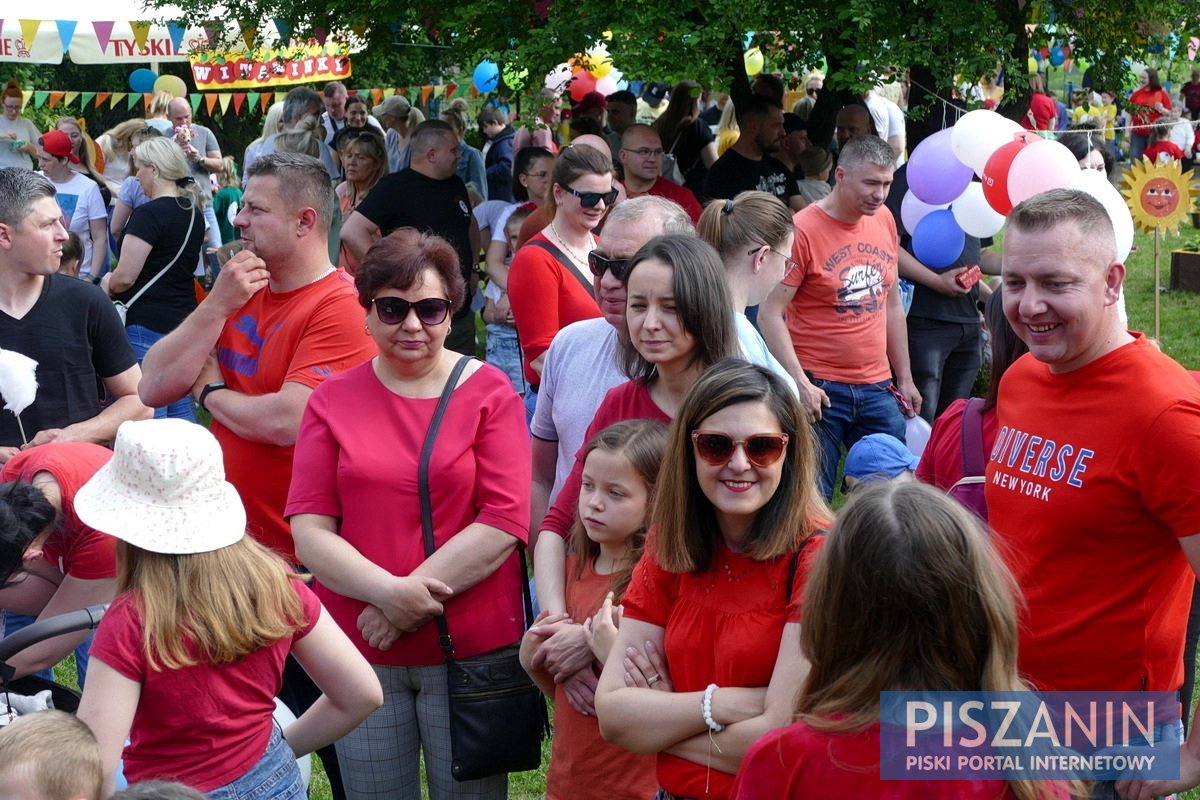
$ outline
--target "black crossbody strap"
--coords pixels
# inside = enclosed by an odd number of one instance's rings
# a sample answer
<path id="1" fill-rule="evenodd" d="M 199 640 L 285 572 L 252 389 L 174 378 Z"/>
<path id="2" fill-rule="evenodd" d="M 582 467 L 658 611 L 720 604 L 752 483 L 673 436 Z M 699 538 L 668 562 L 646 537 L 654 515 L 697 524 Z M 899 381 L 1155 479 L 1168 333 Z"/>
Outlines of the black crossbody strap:
<path id="1" fill-rule="evenodd" d="M 429 466 L 438 431 L 452 395 L 467 364 L 473 359 L 469 356 L 464 356 L 457 361 L 443 389 L 429 426 L 422 448 L 418 465 L 418 489 L 424 546 L 426 557 L 430 557 L 437 549 L 435 544 L 431 501 L 429 487 Z M 436 615 L 435 621 L 439 634 L 439 645 L 446 660 L 452 663 L 455 659 L 453 644 L 444 615 Z M 520 554 L 521 573 L 520 580 L 527 626 L 533 622 L 532 603 L 526 578 L 527 570 L 525 554 L 521 549 Z"/>
<path id="2" fill-rule="evenodd" d="M 557 247 L 548 241 L 536 240 L 531 240 L 526 242 L 526 246 L 535 246 L 548 252 L 555 257 L 566 270 L 579 281 L 589 296 L 593 296 L 595 290 L 593 286 L 587 282 L 574 266 L 569 258 Z"/>

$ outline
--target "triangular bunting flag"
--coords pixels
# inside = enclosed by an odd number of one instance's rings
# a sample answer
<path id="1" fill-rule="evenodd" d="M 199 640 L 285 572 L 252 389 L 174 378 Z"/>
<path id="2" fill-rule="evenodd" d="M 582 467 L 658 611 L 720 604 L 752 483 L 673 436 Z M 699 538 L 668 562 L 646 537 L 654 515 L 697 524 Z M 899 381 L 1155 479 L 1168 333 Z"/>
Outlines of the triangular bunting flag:
<path id="1" fill-rule="evenodd" d="M 142 101 L 144 113 L 148 115 L 153 98 L 153 93 L 147 92 L 140 95 Z M 129 108 L 132 109 L 135 104 L 134 102 L 129 102 Z M 135 94 L 131 96 L 131 101 L 140 96 Z"/>
<path id="2" fill-rule="evenodd" d="M 63 100 L 64 107 L 70 107 L 81 93 L 77 91 L 67 91 Z"/>
<path id="3" fill-rule="evenodd" d="M 141 20 L 129 22 L 135 41 L 140 49 L 145 48 L 148 38 L 152 22 Z"/>
<path id="4" fill-rule="evenodd" d="M 203 29 L 208 39 L 208 44 L 210 48 L 215 48 L 218 44 L 221 31 L 221 23 L 218 21 L 210 21 L 203 24 Z"/>
<path id="5" fill-rule="evenodd" d="M 371 88 L 370 93 L 373 104 L 377 105 L 382 102 L 383 96 L 383 90 L 378 88 Z"/>
<path id="6" fill-rule="evenodd" d="M 395 93 L 395 88 L 386 87 L 382 89 L 382 94 L 384 98 L 392 97 Z"/>
<path id="7" fill-rule="evenodd" d="M 249 107 L 252 111 L 259 103 L 260 93 L 256 92 L 247 92 L 246 95 L 248 102 Z"/>
<path id="8" fill-rule="evenodd" d="M 232 97 L 235 115 L 240 115 L 243 104 L 246 99 L 247 94 L 243 92 L 241 93 L 234 93 Z"/>
<path id="9" fill-rule="evenodd" d="M 217 95 L 222 113 L 226 113 L 231 99 L 231 93 L 218 93 Z"/>
<path id="10" fill-rule="evenodd" d="M 102 104 L 108 97 L 108 93 L 103 93 L 83 92 L 83 99 L 81 102 L 81 108 L 86 109 L 89 103 L 91 103 L 93 108 L 100 108 Z"/>
<path id="11" fill-rule="evenodd" d="M 433 86 L 429 85 L 421 87 L 420 102 L 421 105 L 426 105 L 433 90 Z"/>
<path id="12" fill-rule="evenodd" d="M 51 91 L 49 98 L 49 108 L 53 110 L 66 94 L 62 91 Z"/>
<path id="13" fill-rule="evenodd" d="M 125 99 L 128 93 L 121 92 L 111 93 L 110 100 L 110 109 L 116 109 L 119 103 Z"/>
<path id="14" fill-rule="evenodd" d="M 138 101 L 142 99 L 142 94 L 138 93 L 129 93 L 126 99 L 126 110 L 132 110 Z"/>
<path id="15" fill-rule="evenodd" d="M 204 98 L 206 109 L 211 118 L 217 99 L 216 94 L 205 94 Z"/>
<path id="16" fill-rule="evenodd" d="M 34 108 L 41 108 L 45 103 L 49 95 L 49 91 L 34 91 Z"/>
<path id="17" fill-rule="evenodd" d="M 472 83 L 469 91 L 471 99 L 475 99 L 479 97 L 479 92 Z"/>
<path id="18" fill-rule="evenodd" d="M 445 97 L 450 98 L 454 96 L 454 94 L 458 87 L 458 84 L 451 83 L 446 85 L 445 92 Z"/>
<path id="19" fill-rule="evenodd" d="M 200 94 L 193 93 L 188 96 L 188 99 L 191 106 L 193 115 L 197 114 L 199 106 L 203 96 Z"/>
<path id="20" fill-rule="evenodd" d="M 56 23 L 63 51 L 68 51 L 78 21 L 69 20 L 56 20 Z"/>
<path id="21" fill-rule="evenodd" d="M 34 90 L 23 90 L 23 102 L 22 106 L 23 108 L 29 105 L 34 95 Z M 0 20 L 0 28 L 2 28 L 2 20 Z"/>
<path id="22" fill-rule="evenodd" d="M 167 27 L 168 33 L 172 42 L 173 49 L 177 52 L 181 49 L 183 38 L 186 32 L 186 29 L 183 21 L 167 22 Z"/>
<path id="23" fill-rule="evenodd" d="M 31 47 L 35 39 L 38 30 L 41 24 L 41 20 L 19 19 L 19 23 L 24 41 Z"/>
<path id="24" fill-rule="evenodd" d="M 285 43 L 290 39 L 291 33 L 291 28 L 287 21 L 280 18 L 274 18 L 273 22 L 279 34 L 281 40 Z"/>
<path id="25" fill-rule="evenodd" d="M 112 21 L 93 21 L 92 25 L 97 37 L 101 52 L 106 51 L 111 37 L 113 27 L 115 23 Z"/>
<path id="26" fill-rule="evenodd" d="M 272 103 L 273 93 L 263 93 L 259 99 L 261 113 L 266 113 Z"/>
<path id="27" fill-rule="evenodd" d="M 468 93 L 468 89 L 474 89 L 466 84 L 459 84 L 457 88 L 455 95 L 457 97 L 466 97 Z"/>
<path id="28" fill-rule="evenodd" d="M 240 32 L 248 50 L 253 50 L 255 47 L 255 43 L 257 36 L 257 23 L 253 20 L 239 22 Z"/>

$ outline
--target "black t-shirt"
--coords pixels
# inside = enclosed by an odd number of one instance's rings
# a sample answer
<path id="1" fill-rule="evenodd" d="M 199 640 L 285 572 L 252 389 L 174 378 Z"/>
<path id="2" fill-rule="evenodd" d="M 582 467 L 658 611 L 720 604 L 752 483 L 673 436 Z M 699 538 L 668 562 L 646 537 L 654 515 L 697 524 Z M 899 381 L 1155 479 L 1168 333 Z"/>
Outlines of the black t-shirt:
<path id="1" fill-rule="evenodd" d="M 205 225 L 201 208 L 185 209 L 176 197 L 159 197 L 135 209 L 122 235 L 122 248 L 128 236 L 135 236 L 151 245 L 151 251 L 138 277 L 130 288 L 114 297 L 126 303 L 174 259 L 172 267 L 128 308 L 127 325 L 140 325 L 158 333 L 168 334 L 197 307 L 194 274 L 205 239 Z M 193 220 L 190 236 L 188 232 L 189 217 Z"/>
<path id="2" fill-rule="evenodd" d="M 447 240 L 457 251 L 467 289 L 464 300 L 464 307 L 469 303 L 473 290 L 472 276 L 475 262 L 470 242 L 471 208 L 465 184 L 457 175 L 441 180 L 431 178 L 409 168 L 384 176 L 355 210 L 378 227 L 384 237 L 400 227 L 411 227 L 438 235 Z"/>
<path id="3" fill-rule="evenodd" d="M 730 148 L 717 160 L 709 171 L 706 186 L 709 198 L 730 199 L 742 191 L 757 190 L 773 194 L 786 204 L 790 197 L 800 194 L 795 179 L 784 164 L 769 155 L 758 161 L 753 161 Z"/>
<path id="4" fill-rule="evenodd" d="M 708 169 L 702 160 L 702 150 L 715 140 L 709 126 L 699 119 L 696 119 L 679 130 L 677 136 L 672 136 L 668 133 L 660 134 L 663 144 L 664 151 L 673 154 L 685 181 L 684 185 L 700 198 L 704 192 Z"/>
<path id="5" fill-rule="evenodd" d="M 30 440 L 40 430 L 63 427 L 92 418 L 102 410 L 98 379 L 119 375 L 137 362 L 120 320 L 110 300 L 98 287 L 72 277 L 53 274 L 46 277 L 41 296 L 27 314 L 19 321 L 0 311 L 0 347 L 23 354 L 37 361 L 36 375 L 38 386 L 35 401 L 20 414 L 25 433 Z M 0 408 L 0 446 L 19 446 L 22 440 L 16 417 L 10 410 Z"/>
<path id="6" fill-rule="evenodd" d="M 914 282 L 914 294 L 908 316 L 960 324 L 975 324 L 979 318 L 978 306 L 979 292 L 978 285 L 966 294 L 950 296 Z M 901 212 L 902 203 L 908 187 L 905 164 L 895 170 L 893 180 L 886 203 L 893 214 L 900 237 L 900 244 L 908 253 L 913 253 L 911 233 L 904 228 Z M 981 248 L 991 246 L 991 238 L 982 241 L 970 235 L 966 235 L 963 253 L 952 265 L 941 269 L 929 268 L 938 274 L 980 262 Z"/>

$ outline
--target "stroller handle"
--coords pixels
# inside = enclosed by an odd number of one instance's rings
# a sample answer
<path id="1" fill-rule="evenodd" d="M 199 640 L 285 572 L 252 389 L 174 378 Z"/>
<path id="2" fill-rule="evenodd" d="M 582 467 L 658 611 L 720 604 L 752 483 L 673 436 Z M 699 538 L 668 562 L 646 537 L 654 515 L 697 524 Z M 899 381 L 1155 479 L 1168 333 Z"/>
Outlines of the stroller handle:
<path id="1" fill-rule="evenodd" d="M 101 604 L 41 620 L 9 636 L 0 639 L 0 680 L 11 679 L 12 670 L 5 661 L 29 646 L 50 638 L 69 633 L 96 628 L 105 612 L 108 604 Z"/>

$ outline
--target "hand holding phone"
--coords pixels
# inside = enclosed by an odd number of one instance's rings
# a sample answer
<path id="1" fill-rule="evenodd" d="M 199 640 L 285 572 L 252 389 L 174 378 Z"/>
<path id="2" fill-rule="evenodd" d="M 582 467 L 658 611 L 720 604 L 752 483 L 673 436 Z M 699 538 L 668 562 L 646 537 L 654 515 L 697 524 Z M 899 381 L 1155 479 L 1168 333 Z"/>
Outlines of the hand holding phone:
<path id="1" fill-rule="evenodd" d="M 968 291 L 981 279 L 982 271 L 978 265 L 970 265 L 954 277 L 959 286 Z"/>

